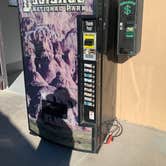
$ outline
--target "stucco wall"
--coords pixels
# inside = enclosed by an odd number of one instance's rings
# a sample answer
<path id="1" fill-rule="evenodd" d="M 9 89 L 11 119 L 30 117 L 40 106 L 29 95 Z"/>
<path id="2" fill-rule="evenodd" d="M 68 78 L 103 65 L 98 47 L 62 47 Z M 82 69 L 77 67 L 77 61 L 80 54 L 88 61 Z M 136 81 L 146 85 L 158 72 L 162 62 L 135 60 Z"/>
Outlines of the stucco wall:
<path id="1" fill-rule="evenodd" d="M 147 126 L 156 128 L 162 130 L 166 130 L 166 10 L 165 8 L 166 4 L 166 0 L 144 0 L 144 15 L 143 26 L 142 45 L 142 49 L 138 56 L 134 57 L 125 63 L 118 66 L 118 74 L 117 101 L 117 117 L 123 120 L 126 120 L 130 122 Z"/>

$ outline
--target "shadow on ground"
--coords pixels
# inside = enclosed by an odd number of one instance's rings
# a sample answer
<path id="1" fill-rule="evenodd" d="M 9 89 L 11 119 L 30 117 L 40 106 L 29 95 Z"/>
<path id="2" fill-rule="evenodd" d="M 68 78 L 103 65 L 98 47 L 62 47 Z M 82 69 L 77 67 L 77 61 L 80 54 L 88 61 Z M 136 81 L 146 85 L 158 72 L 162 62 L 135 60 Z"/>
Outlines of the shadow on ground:
<path id="1" fill-rule="evenodd" d="M 21 73 L 23 71 L 21 70 L 17 70 L 19 71 L 9 72 L 8 75 L 8 86 L 10 87 L 18 77 Z"/>
<path id="2" fill-rule="evenodd" d="M 13 126 L 9 119 L 4 115 L 0 112 L 0 165 L 3 166 L 38 166 L 36 165 L 43 166 L 69 166 L 70 164 L 70 160 L 72 152 L 72 150 L 67 148 L 61 147 L 50 143 L 42 139 L 37 149 L 35 149 L 32 146 L 18 130 L 15 126 Z"/>

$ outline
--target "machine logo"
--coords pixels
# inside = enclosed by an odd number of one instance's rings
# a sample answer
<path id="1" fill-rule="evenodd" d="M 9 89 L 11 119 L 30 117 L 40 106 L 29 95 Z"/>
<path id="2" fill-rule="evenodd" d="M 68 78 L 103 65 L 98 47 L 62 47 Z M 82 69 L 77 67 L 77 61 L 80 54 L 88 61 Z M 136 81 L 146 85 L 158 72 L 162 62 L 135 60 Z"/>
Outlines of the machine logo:
<path id="1" fill-rule="evenodd" d="M 124 14 L 128 15 L 131 14 L 132 10 L 131 11 L 131 6 L 130 5 L 126 5 L 124 8 Z"/>
<path id="2" fill-rule="evenodd" d="M 25 12 L 29 12 L 33 11 L 36 12 L 45 12 L 66 11 L 73 12 L 84 11 L 85 5 L 85 0 L 23 0 L 23 11 Z"/>
<path id="3" fill-rule="evenodd" d="M 121 1 L 120 5 L 123 9 L 124 14 L 128 16 L 128 15 L 132 14 L 132 10 L 133 6 L 137 5 L 136 4 L 136 0 L 129 0 L 125 1 L 127 0 L 122 0 L 122 3 Z"/>

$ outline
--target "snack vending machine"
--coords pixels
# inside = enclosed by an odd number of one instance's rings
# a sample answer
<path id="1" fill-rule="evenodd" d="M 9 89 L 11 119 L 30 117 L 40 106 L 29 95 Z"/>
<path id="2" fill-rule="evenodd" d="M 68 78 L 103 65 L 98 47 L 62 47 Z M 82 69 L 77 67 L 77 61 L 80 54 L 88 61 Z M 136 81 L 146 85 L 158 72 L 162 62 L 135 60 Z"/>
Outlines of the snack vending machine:
<path id="1" fill-rule="evenodd" d="M 114 118 L 115 111 L 116 73 L 117 65 L 109 60 L 109 54 L 113 54 L 116 43 L 116 22 L 118 5 L 115 0 L 25 0 L 18 0 L 23 55 L 25 82 L 28 117 L 29 127 L 30 131 L 50 141 L 76 149 L 84 151 L 97 152 L 101 146 L 108 131 L 103 127 L 105 122 Z"/>

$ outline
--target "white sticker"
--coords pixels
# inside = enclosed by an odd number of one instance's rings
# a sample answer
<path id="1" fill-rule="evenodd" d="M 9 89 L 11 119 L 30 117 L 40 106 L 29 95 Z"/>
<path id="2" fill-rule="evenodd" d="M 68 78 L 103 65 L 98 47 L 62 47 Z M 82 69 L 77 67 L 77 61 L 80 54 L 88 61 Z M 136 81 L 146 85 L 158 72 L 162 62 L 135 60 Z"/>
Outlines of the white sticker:
<path id="1" fill-rule="evenodd" d="M 91 120 L 95 120 L 95 115 L 93 111 L 90 111 L 89 114 L 89 119 Z"/>
<path id="2" fill-rule="evenodd" d="M 84 60 L 95 61 L 96 61 L 96 54 L 84 54 Z"/>

